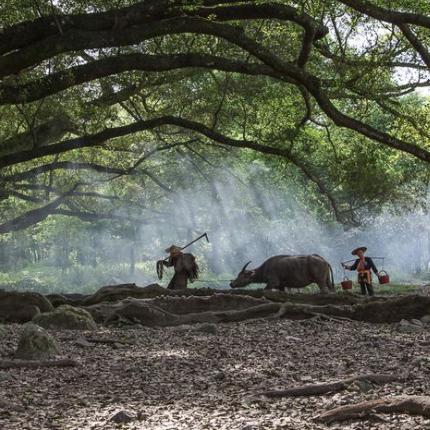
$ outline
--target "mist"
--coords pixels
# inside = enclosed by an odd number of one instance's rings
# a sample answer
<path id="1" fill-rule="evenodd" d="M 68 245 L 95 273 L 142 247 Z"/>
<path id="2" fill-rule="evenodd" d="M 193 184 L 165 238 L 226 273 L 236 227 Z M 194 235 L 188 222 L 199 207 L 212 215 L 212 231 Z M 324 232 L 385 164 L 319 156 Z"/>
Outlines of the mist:
<path id="1" fill-rule="evenodd" d="M 430 277 L 430 216 L 424 212 L 393 214 L 387 210 L 381 215 L 375 217 L 362 228 L 348 229 L 338 223 L 325 223 L 318 220 L 317 216 L 295 198 L 294 189 L 287 193 L 276 188 L 262 185 L 257 181 L 246 184 L 232 178 L 212 182 L 208 193 L 207 186 L 181 190 L 163 210 L 171 215 L 162 224 L 142 226 L 139 231 L 140 239 L 145 245 L 145 251 L 155 259 L 166 256 L 162 250 L 171 244 L 182 246 L 206 231 L 210 240 L 209 244 L 203 239 L 187 249 L 196 256 L 202 269 L 202 280 L 208 277 L 224 279 L 236 275 L 247 261 L 252 261 L 250 267 L 256 267 L 272 255 L 287 254 L 319 254 L 328 260 L 333 268 L 336 280 L 340 281 L 344 274 L 339 262 L 354 259 L 350 251 L 359 246 L 367 246 L 368 250 L 366 255 L 376 257 L 375 264 L 379 270 L 385 269 L 390 273 L 392 282 L 417 282 Z M 157 281 L 149 276 L 146 280 Z M 349 277 L 356 277 L 350 271 Z"/>
<path id="2" fill-rule="evenodd" d="M 344 274 L 339 262 L 354 259 L 350 251 L 359 246 L 368 246 L 367 255 L 384 259 L 375 259 L 377 268 L 387 270 L 393 283 L 422 283 L 430 280 L 430 216 L 423 211 L 392 214 L 388 208 L 376 217 L 368 216 L 369 221 L 361 228 L 349 229 L 333 221 L 322 221 L 313 204 L 303 199 L 303 190 L 293 184 L 279 186 L 271 183 L 270 169 L 260 165 L 255 166 L 251 163 L 246 173 L 246 179 L 232 174 L 214 175 L 205 178 L 196 186 L 189 186 L 183 181 L 183 187 L 154 204 L 149 211 L 137 212 L 126 206 L 116 212 L 121 216 L 132 213 L 136 222 L 130 226 L 120 222 L 113 228 L 109 223 L 93 224 L 67 219 L 69 229 L 64 230 L 65 223 L 60 224 L 55 236 L 45 238 L 43 244 L 22 242 L 22 236 L 16 239 L 15 253 L 9 256 L 8 273 L 3 272 L 2 288 L 8 288 L 3 279 L 15 282 L 15 288 L 23 290 L 76 292 L 93 291 L 104 285 L 132 282 L 142 286 L 157 282 L 166 286 L 173 273 L 173 269 L 166 269 L 164 280 L 159 281 L 156 275 L 155 262 L 166 257 L 165 249 L 172 244 L 183 246 L 206 231 L 210 244 L 203 239 L 186 249 L 195 255 L 201 270 L 200 280 L 193 286 L 228 288 L 228 281 L 236 276 L 245 263 L 251 261 L 250 268 L 255 268 L 271 256 L 282 254 L 319 254 L 329 261 L 333 268 L 336 282 L 342 281 Z M 28 264 L 30 248 L 34 245 L 38 255 L 30 269 Z M 354 280 L 355 274 L 347 271 L 347 275 Z M 7 257 L 3 251 L 2 262 Z"/>

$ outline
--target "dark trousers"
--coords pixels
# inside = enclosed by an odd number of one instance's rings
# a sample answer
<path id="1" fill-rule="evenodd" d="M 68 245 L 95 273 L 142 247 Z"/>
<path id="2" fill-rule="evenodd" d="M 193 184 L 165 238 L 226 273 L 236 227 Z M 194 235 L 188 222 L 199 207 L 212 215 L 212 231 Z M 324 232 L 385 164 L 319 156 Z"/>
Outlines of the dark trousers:
<path id="1" fill-rule="evenodd" d="M 373 296 L 374 294 L 373 285 L 366 282 L 360 282 L 361 292 L 362 295 L 366 295 L 366 292 L 369 296 Z"/>
<path id="2" fill-rule="evenodd" d="M 187 287 L 188 281 L 188 275 L 185 271 L 177 272 L 176 273 L 176 270 L 174 275 L 170 281 L 167 287 L 167 289 L 179 290 L 188 288 Z"/>

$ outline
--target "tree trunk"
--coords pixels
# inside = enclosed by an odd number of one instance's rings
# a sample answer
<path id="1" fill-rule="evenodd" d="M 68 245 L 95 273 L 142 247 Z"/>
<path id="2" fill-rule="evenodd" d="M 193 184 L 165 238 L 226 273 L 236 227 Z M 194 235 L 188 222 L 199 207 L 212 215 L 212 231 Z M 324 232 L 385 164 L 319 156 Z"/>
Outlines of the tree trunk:
<path id="1" fill-rule="evenodd" d="M 131 243 L 130 250 L 130 264 L 129 273 L 130 275 L 134 275 L 135 271 L 135 253 L 134 249 L 135 245 L 134 243 Z"/>

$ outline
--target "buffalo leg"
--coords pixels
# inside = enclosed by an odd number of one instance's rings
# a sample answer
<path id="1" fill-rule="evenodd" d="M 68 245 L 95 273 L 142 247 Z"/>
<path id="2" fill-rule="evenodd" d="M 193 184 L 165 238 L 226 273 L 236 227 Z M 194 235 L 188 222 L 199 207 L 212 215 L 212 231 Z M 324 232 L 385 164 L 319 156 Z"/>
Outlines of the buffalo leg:
<path id="1" fill-rule="evenodd" d="M 276 289 L 281 290 L 281 288 L 278 281 L 273 280 L 269 280 L 267 283 L 266 287 L 265 285 L 265 290 L 267 290 Z M 282 292 L 285 288 L 285 287 L 281 287 L 283 288 Z"/>
<path id="2" fill-rule="evenodd" d="M 321 282 L 323 283 L 318 283 L 318 287 L 320 288 L 320 292 L 323 294 L 328 294 L 329 291 L 326 284 L 324 283 L 326 282 Z"/>
<path id="3" fill-rule="evenodd" d="M 330 276 L 328 276 L 326 283 L 328 290 L 334 292 L 335 290 L 335 289 L 332 284 Z"/>

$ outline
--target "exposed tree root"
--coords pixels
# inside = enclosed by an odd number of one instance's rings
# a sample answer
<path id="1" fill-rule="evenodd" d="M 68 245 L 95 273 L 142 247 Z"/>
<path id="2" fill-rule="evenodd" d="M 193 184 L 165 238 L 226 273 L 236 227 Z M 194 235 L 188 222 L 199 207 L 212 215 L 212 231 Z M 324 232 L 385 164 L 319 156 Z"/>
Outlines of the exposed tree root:
<path id="1" fill-rule="evenodd" d="M 100 288 L 95 294 L 86 296 L 74 294 L 70 295 L 67 294 L 63 295 L 55 294 L 46 296 L 54 306 L 58 306 L 62 304 L 68 304 L 76 306 L 88 306 L 105 302 L 117 302 L 126 298 L 130 297 L 142 299 L 150 299 L 163 296 L 166 297 L 210 297 L 215 295 L 240 296 L 245 296 L 260 299 L 265 299 L 275 302 L 281 302 L 304 303 L 314 305 L 324 305 L 328 304 L 341 305 L 351 305 L 360 303 L 366 300 L 363 296 L 351 294 L 290 294 L 281 291 L 260 289 L 255 290 L 241 289 L 226 289 L 218 290 L 210 288 L 202 288 L 179 290 L 168 290 L 157 284 L 152 284 L 145 287 L 139 287 L 134 284 L 120 284 Z"/>
<path id="2" fill-rule="evenodd" d="M 246 296 L 223 294 L 218 294 L 207 297 L 159 297 L 152 299 L 139 299 L 129 298 L 118 303 L 102 303 L 86 307 L 98 323 L 123 321 L 136 322 L 149 326 L 172 326 L 184 324 L 230 322 L 265 318 L 269 320 L 283 318 L 298 320 L 314 318 L 332 320 L 338 322 L 350 321 L 385 322 L 395 322 L 404 319 L 418 318 L 430 313 L 430 298 L 414 296 L 408 296 L 386 300 L 371 300 L 353 305 L 333 305 L 329 304 L 318 306 L 301 303 L 283 302 L 275 302 Z"/>
<path id="3" fill-rule="evenodd" d="M 45 312 L 52 311 L 53 307 L 47 298 L 40 294 L 31 292 L 0 291 L 0 321 L 5 322 L 13 322 L 22 323 L 30 320 L 40 312 Z"/>
<path id="4" fill-rule="evenodd" d="M 323 413 L 315 417 L 316 421 L 327 423 L 357 418 L 362 418 L 370 415 L 374 413 L 395 413 L 413 415 L 420 415 L 430 419 L 430 396 L 404 396 L 396 396 L 375 400 L 368 401 L 352 405 L 341 406 Z"/>
<path id="5" fill-rule="evenodd" d="M 382 384 L 395 381 L 404 380 L 405 376 L 374 374 L 364 374 L 355 376 L 345 379 L 327 383 L 315 384 L 309 384 L 301 386 L 288 388 L 284 390 L 277 390 L 260 392 L 252 396 L 252 398 L 264 397 L 269 398 L 277 398 L 319 395 L 341 391 L 346 389 L 350 385 L 356 381 L 366 381 L 378 384 Z"/>
<path id="6" fill-rule="evenodd" d="M 249 320 L 262 318 L 273 319 L 285 318 L 297 320 L 314 318 L 339 322 L 346 321 L 387 322 L 397 322 L 403 319 L 418 319 L 430 313 L 430 297 L 414 296 L 365 298 L 346 294 L 337 294 L 291 295 L 284 292 L 263 290 L 227 290 L 191 289 L 179 291 L 167 290 L 156 284 L 141 288 L 133 284 L 124 284 L 104 287 L 92 296 L 71 299 L 73 306 L 84 306 L 98 323 L 121 321 L 131 323 L 135 322 L 150 326 L 168 326 L 206 322 L 212 323 Z M 16 320 L 21 311 L 21 295 L 16 293 L 12 315 L 6 315 L 6 321 Z M 2 307 L 12 308 L 4 295 L 0 295 L 0 315 Z M 30 319 L 39 310 L 31 308 L 31 313 L 26 311 L 25 318 L 20 318 L 21 322 Z M 56 296 L 51 298 L 57 305 L 68 298 L 62 296 Z"/>
<path id="7" fill-rule="evenodd" d="M 366 321 L 366 322 L 385 323 L 397 322 L 403 319 L 418 319 L 425 315 L 430 314 L 430 297 L 409 295 L 400 297 L 385 299 L 381 299 L 377 298 L 351 305 L 334 305 L 330 304 L 322 305 L 313 305 L 302 303 L 296 303 L 286 302 L 282 304 L 277 316 L 290 319 L 304 319 L 313 317 L 330 318 L 341 321 L 345 320 Z"/>
<path id="8" fill-rule="evenodd" d="M 21 360 L 15 359 L 17 360 L 0 360 L 0 369 L 13 368 L 28 368 L 51 367 L 75 367 L 80 364 L 76 360 L 70 359 L 46 360 Z"/>
<path id="9" fill-rule="evenodd" d="M 280 305 L 275 303 L 266 303 L 239 310 L 213 311 L 199 312 L 184 314 L 175 314 L 158 307 L 149 304 L 143 300 L 130 299 L 124 302 L 123 306 L 115 307 L 113 312 L 106 315 L 106 323 L 124 320 L 136 321 L 148 326 L 174 326 L 186 324 L 201 323 L 214 323 L 240 321 L 265 317 L 273 314 L 279 311 Z"/>

